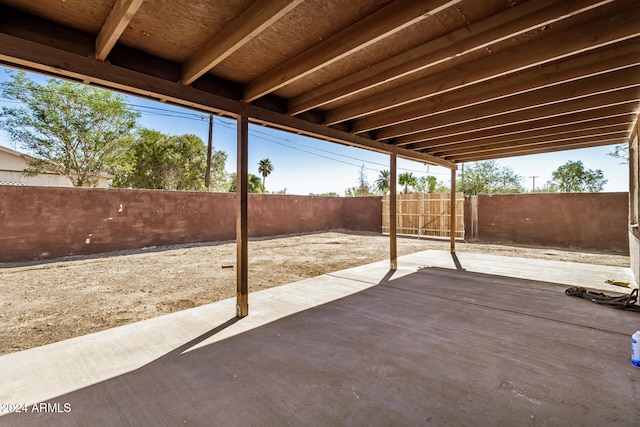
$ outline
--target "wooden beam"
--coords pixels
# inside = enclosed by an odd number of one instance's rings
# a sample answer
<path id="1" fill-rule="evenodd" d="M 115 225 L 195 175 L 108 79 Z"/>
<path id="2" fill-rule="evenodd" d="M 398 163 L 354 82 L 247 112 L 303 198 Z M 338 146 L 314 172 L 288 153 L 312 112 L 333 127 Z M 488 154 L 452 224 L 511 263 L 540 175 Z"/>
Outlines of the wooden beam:
<path id="1" fill-rule="evenodd" d="M 640 120 L 640 113 L 637 113 L 634 118 L 634 124 L 630 133 L 630 134 L 629 138 L 630 144 L 632 140 L 637 139 L 639 134 L 638 131 L 639 124 Z"/>
<path id="2" fill-rule="evenodd" d="M 429 0 L 416 2 L 415 0 L 398 0 L 382 8 L 300 54 L 250 82 L 245 86 L 244 101 L 249 102 L 274 91 L 305 76 L 345 57 L 426 18 L 460 2 L 462 0 Z"/>
<path id="3" fill-rule="evenodd" d="M 456 222 L 456 178 L 457 168 L 453 167 L 455 168 L 451 168 L 450 210 L 450 231 L 449 229 L 450 237 L 450 252 L 455 254 L 455 244 Z"/>
<path id="4" fill-rule="evenodd" d="M 430 164 L 442 166 L 448 168 L 452 167 L 453 163 L 446 160 L 379 141 L 366 138 L 362 138 L 358 135 L 353 134 L 332 128 L 302 120 L 295 117 L 287 116 L 264 109 L 246 108 L 251 111 L 252 122 L 260 124 L 271 125 L 280 129 L 302 134 L 346 145 L 370 150 L 388 154 L 397 154 L 398 157 Z"/>
<path id="5" fill-rule="evenodd" d="M 516 134 L 509 134 L 481 141 L 465 141 L 445 146 L 433 147 L 428 147 L 424 151 L 434 155 L 443 156 L 447 156 L 456 155 L 513 144 L 515 145 L 519 144 L 549 141 L 556 141 L 564 139 L 588 136 L 605 131 L 629 129 L 628 128 L 632 120 L 625 120 L 618 117 L 614 117 L 606 119 L 598 120 L 586 125 L 582 123 L 560 127 L 539 129 L 530 129 L 528 132 Z"/>
<path id="6" fill-rule="evenodd" d="M 390 186 L 389 207 L 390 251 L 390 268 L 393 270 L 397 270 L 398 266 L 397 257 L 397 159 L 395 154 L 390 154 Z"/>
<path id="7" fill-rule="evenodd" d="M 466 145 L 462 147 L 456 146 L 452 146 L 445 150 L 442 150 L 437 154 L 446 158 L 457 158 L 478 153 L 486 153 L 497 152 L 508 149 L 519 150 L 523 148 L 534 148 L 542 146 L 578 143 L 583 143 L 605 139 L 617 138 L 628 134 L 629 126 L 626 124 L 619 124 L 619 125 L 597 129 L 583 131 L 568 135 L 551 136 L 529 140 L 515 141 L 504 143 L 470 145 Z"/>
<path id="8" fill-rule="evenodd" d="M 554 61 L 640 36 L 640 6 L 613 15 L 608 19 L 597 20 L 544 37 L 514 48 L 500 52 L 437 74 L 365 98 L 327 111 L 325 117 L 325 124 L 334 124 L 362 117 L 438 95 L 467 86 L 495 79 Z"/>
<path id="9" fill-rule="evenodd" d="M 250 5 L 240 16 L 205 44 L 182 65 L 182 83 L 188 85 L 221 62 L 302 2 L 304 0 L 258 0 Z"/>
<path id="10" fill-rule="evenodd" d="M 640 65 L 565 83 L 523 93 L 456 110 L 445 114 L 441 114 L 386 127 L 375 133 L 378 139 L 384 140 L 421 132 L 425 129 L 434 129 L 449 126 L 453 123 L 460 124 L 521 111 L 534 110 L 539 110 L 552 105 L 615 91 L 629 88 L 640 87 Z M 537 111 L 531 112 L 538 115 Z"/>
<path id="11" fill-rule="evenodd" d="M 470 86 L 435 97 L 361 118 L 352 124 L 352 132 L 357 133 L 365 132 L 391 125 L 397 125 L 408 121 L 445 113 L 470 106 L 540 89 L 621 69 L 640 65 L 640 43 L 635 39 L 612 47 L 601 49 L 557 62 L 526 70 L 504 78 Z"/>
<path id="12" fill-rule="evenodd" d="M 480 21 L 471 23 L 460 29 L 402 53 L 303 94 L 291 100 L 289 104 L 289 114 L 297 114 L 324 105 L 429 68 L 448 60 L 486 47 L 491 44 L 514 37 L 525 32 L 556 22 L 569 16 L 601 5 L 610 1 L 585 0 L 578 3 L 558 2 L 554 0 L 544 0 L 540 1 L 520 3 L 502 12 L 488 17 Z"/>
<path id="13" fill-rule="evenodd" d="M 241 102 L 237 100 L 132 70 L 105 62 L 92 60 L 86 56 L 20 38 L 0 32 L 0 61 L 11 65 L 39 71 L 56 76 L 75 79 L 104 87 L 177 105 L 219 115 L 245 115 L 251 118 L 254 122 L 328 141 L 334 142 L 387 154 L 395 153 L 400 157 L 450 168 L 451 162 L 435 157 L 405 149 L 312 122 Z"/>
<path id="14" fill-rule="evenodd" d="M 96 39 L 95 47 L 96 55 L 96 59 L 104 61 L 115 44 L 122 34 L 144 0 L 116 0 L 116 1 L 111 11 L 99 33 Z"/>
<path id="15" fill-rule="evenodd" d="M 209 118 L 208 134 L 207 147 L 207 158 L 205 174 L 205 186 L 207 191 L 210 191 L 210 181 L 211 169 L 212 151 L 213 147 L 212 144 L 213 124 L 213 120 L 214 116 L 210 113 Z"/>
<path id="16" fill-rule="evenodd" d="M 425 149 L 429 150 L 439 147 L 453 145 L 463 142 L 485 141 L 503 137 L 527 135 L 531 132 L 552 130 L 559 127 L 574 125 L 579 126 L 590 126 L 594 123 L 611 118 L 624 121 L 634 114 L 635 104 L 626 104 L 579 112 L 572 114 L 555 116 L 536 121 L 533 126 L 529 121 L 517 122 L 512 124 L 508 123 L 503 126 L 474 129 L 465 132 L 448 134 L 447 128 L 439 129 L 447 134 L 427 139 L 421 142 L 405 145 L 408 149 Z"/>
<path id="17" fill-rule="evenodd" d="M 617 144 L 621 144 L 626 142 L 627 134 L 622 137 L 583 142 L 585 143 L 576 142 L 568 144 L 553 144 L 545 146 L 541 146 L 536 148 L 510 149 L 506 149 L 502 151 L 497 151 L 457 157 L 451 157 L 460 162 L 470 162 L 527 155 L 546 153 L 559 151 L 563 151 L 575 149 Z"/>
<path id="18" fill-rule="evenodd" d="M 639 147 L 638 128 L 638 115 L 636 115 L 635 122 L 628 140 L 629 180 L 629 213 L 628 217 L 629 223 L 629 231 L 634 237 L 638 238 L 638 226 L 640 214 L 640 166 L 639 161 L 640 157 L 638 151 Z M 639 280 L 637 268 L 634 273 Z"/>
<path id="19" fill-rule="evenodd" d="M 636 104 L 640 98 L 640 94 L 636 88 L 631 88 L 604 93 L 546 106 L 538 111 L 532 110 L 527 110 L 504 114 L 492 117 L 475 120 L 460 124 L 455 123 L 450 126 L 445 126 L 434 131 L 425 131 L 397 138 L 394 142 L 399 145 L 405 145 L 411 143 L 418 143 L 443 134 L 452 134 L 491 128 L 497 128 L 518 123 L 531 123 L 531 128 L 536 128 L 536 121 L 556 116 L 563 116 L 591 110 L 625 104 Z"/>
<path id="20" fill-rule="evenodd" d="M 245 116 L 239 116 L 237 122 L 237 170 L 236 177 L 237 181 L 236 190 L 236 220 L 237 284 L 237 297 L 236 314 L 239 319 L 248 315 L 248 118 Z"/>

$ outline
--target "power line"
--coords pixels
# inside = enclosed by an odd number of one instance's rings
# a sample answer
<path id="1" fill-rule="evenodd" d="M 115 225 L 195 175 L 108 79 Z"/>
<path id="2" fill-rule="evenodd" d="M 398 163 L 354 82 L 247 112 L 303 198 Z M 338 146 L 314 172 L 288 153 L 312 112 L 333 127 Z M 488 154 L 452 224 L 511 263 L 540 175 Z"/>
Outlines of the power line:
<path id="1" fill-rule="evenodd" d="M 270 142 L 278 144 L 289 148 L 307 153 L 357 167 L 362 167 L 359 165 L 336 159 L 323 155 L 287 145 L 282 142 L 283 141 L 315 150 L 350 159 L 365 163 L 386 167 L 389 165 L 356 157 L 346 155 L 317 147 L 312 146 L 304 143 L 273 135 L 254 129 L 249 132 L 255 137 Z M 232 123 L 226 122 L 222 119 L 216 118 L 222 126 L 231 129 L 235 129 Z M 404 171 L 420 173 L 425 173 L 425 171 L 399 167 L 398 169 Z M 365 167 L 365 169 L 377 172 L 382 171 L 380 169 Z M 427 171 L 427 173 L 442 175 L 449 173 L 435 172 L 431 172 Z M 268 138 L 274 138 L 280 141 L 275 141 Z"/>
<path id="2" fill-rule="evenodd" d="M 285 144 L 287 143 L 301 146 L 310 149 L 364 163 L 388 168 L 387 164 L 377 162 L 343 154 L 306 144 L 258 130 L 253 129 L 249 132 L 254 137 L 295 150 L 303 152 L 323 158 L 359 168 L 363 165 L 356 164 L 318 153 Z M 123 102 L 134 111 L 147 116 L 166 117 L 204 122 L 208 119 L 208 115 L 199 112 L 181 111 L 177 107 L 173 109 L 149 106 L 131 102 Z M 215 119 L 223 127 L 235 130 L 235 126 L 230 122 L 216 116 Z M 419 173 L 425 173 L 425 171 L 399 167 L 398 169 L 403 171 Z M 369 167 L 365 167 L 365 169 L 376 172 L 381 172 L 382 169 Z M 431 172 L 427 170 L 427 173 L 434 175 L 443 175 L 448 174 L 443 172 Z M 15 101 L 7 99 L 3 102 L 12 102 L 19 103 L 22 101 Z"/>

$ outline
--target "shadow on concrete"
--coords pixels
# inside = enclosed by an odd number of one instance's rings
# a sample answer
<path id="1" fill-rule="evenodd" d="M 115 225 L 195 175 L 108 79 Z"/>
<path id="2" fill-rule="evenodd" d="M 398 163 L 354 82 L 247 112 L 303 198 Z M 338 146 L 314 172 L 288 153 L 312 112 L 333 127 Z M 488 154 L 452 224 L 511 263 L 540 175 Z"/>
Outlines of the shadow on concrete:
<path id="1" fill-rule="evenodd" d="M 237 321 L 232 319 L 136 370 L 49 400 L 50 407 L 70 408 L 70 412 L 10 414 L 0 418 L 0 425 L 155 425 L 206 425 L 227 426 L 250 425 L 536 425 L 633 425 L 640 417 L 640 371 L 630 365 L 630 336 L 638 327 L 640 315 L 601 307 L 582 300 L 563 296 L 564 286 L 443 268 L 425 268 L 399 278 L 390 270 L 377 286 L 208 345 L 206 339 Z"/>
<path id="2" fill-rule="evenodd" d="M 455 252 L 451 252 L 452 259 L 455 265 L 457 271 L 463 271 L 465 270 L 462 266 L 456 253 Z"/>

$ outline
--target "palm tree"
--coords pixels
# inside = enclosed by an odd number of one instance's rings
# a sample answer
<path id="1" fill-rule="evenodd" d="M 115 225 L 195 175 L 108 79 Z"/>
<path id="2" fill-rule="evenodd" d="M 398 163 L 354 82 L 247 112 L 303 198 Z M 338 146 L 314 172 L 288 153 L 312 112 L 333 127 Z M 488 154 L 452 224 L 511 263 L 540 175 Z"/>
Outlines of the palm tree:
<path id="1" fill-rule="evenodd" d="M 258 164 L 259 166 L 258 170 L 260 174 L 261 174 L 263 179 L 262 182 L 263 188 L 265 185 L 265 180 L 268 175 L 273 171 L 273 166 L 268 158 L 267 158 L 260 160 Z"/>
<path id="2" fill-rule="evenodd" d="M 376 190 L 382 192 L 383 196 L 384 195 L 389 191 L 390 187 L 390 171 L 388 170 L 381 170 L 378 178 L 375 182 L 374 185 Z"/>
<path id="3" fill-rule="evenodd" d="M 399 184 L 404 187 L 404 194 L 408 194 L 408 187 L 410 186 L 414 187 L 416 183 L 416 179 L 411 172 L 406 172 L 404 173 L 399 175 L 398 180 Z"/>

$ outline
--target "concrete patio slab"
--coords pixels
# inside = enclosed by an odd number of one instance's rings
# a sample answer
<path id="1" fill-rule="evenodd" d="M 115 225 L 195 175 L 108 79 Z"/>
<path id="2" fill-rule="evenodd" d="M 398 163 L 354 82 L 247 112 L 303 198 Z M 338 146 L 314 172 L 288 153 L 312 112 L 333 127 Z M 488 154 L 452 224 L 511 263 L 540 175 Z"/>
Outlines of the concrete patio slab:
<path id="1" fill-rule="evenodd" d="M 400 269 L 391 274 L 385 261 L 334 273 L 250 294 L 250 317 L 235 320 L 235 300 L 227 300 L 125 326 L 0 357 L 0 404 L 4 405 L 0 425 L 284 425 L 621 425 L 637 425 L 640 415 L 640 370 L 630 364 L 630 336 L 640 328 L 640 313 L 620 311 L 563 295 L 568 284 L 608 290 L 601 282 L 608 278 L 629 281 L 629 269 L 481 255 L 427 251 L 400 258 Z M 8 413 L 18 407 L 27 412 Z"/>

